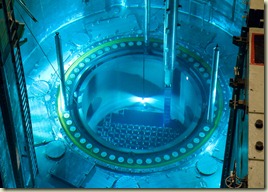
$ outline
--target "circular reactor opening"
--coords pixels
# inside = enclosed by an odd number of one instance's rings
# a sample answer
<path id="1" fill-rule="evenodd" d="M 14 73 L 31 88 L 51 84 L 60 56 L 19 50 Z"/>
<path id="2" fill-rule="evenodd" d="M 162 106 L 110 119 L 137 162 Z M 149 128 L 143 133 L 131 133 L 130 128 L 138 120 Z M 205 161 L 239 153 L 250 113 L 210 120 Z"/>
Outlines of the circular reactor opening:
<path id="1" fill-rule="evenodd" d="M 148 48 L 148 53 L 144 54 L 143 38 L 125 38 L 101 42 L 97 46 L 86 53 L 71 65 L 66 74 L 66 88 L 68 99 L 68 104 L 63 106 L 61 91 L 58 95 L 58 111 L 61 122 L 68 136 L 78 147 L 91 156 L 107 164 L 124 168 L 145 168 L 160 167 L 177 162 L 197 150 L 202 144 L 206 142 L 217 126 L 221 113 L 221 102 L 217 102 L 214 117 L 214 125 L 207 124 L 205 116 L 207 107 L 206 106 L 210 81 L 210 67 L 203 60 L 193 53 L 182 47 L 177 50 L 177 60 L 174 72 L 173 84 L 171 96 L 167 97 L 164 85 L 163 46 L 160 40 L 152 40 Z M 217 92 L 221 92 L 221 86 L 218 86 Z M 170 104 L 165 107 L 167 98 Z M 218 100 L 223 99 L 219 96 Z"/>

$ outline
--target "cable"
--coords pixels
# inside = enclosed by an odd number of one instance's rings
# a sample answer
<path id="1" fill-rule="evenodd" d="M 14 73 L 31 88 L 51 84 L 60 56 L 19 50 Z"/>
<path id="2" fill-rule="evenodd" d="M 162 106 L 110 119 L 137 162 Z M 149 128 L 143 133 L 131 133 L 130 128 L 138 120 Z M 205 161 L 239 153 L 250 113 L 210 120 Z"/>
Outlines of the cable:
<path id="1" fill-rule="evenodd" d="M 15 7 L 17 10 L 21 18 L 25 24 L 29 31 L 32 36 L 40 49 L 41 49 L 41 51 L 44 55 L 50 65 L 53 69 L 57 76 L 60 78 L 60 77 L 56 70 L 53 66 L 47 55 L 45 53 L 41 45 L 40 45 L 32 31 L 26 22 L 21 13 L 17 7 L 16 5 Z"/>
<path id="2" fill-rule="evenodd" d="M 17 10 L 21 18 L 25 24 L 29 31 L 32 36 L 40 49 L 41 49 L 41 51 L 47 60 L 49 64 L 52 68 L 57 76 L 60 80 L 61 81 L 62 81 L 59 74 L 58 73 L 52 64 L 52 63 L 49 59 L 47 55 L 45 53 L 41 45 L 40 45 L 32 31 L 26 22 L 18 8 L 15 5 L 15 7 Z M 69 87 L 66 87 L 67 90 L 70 94 L 70 90 Z M 77 101 L 76 100 L 72 100 L 76 103 L 77 105 Z"/>

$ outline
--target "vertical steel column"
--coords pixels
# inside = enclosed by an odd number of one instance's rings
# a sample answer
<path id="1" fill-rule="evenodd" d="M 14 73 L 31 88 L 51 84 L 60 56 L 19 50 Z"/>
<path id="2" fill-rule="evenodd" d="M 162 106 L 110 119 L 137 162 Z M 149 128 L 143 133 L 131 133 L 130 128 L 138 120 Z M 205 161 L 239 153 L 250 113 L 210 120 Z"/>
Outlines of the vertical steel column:
<path id="1" fill-rule="evenodd" d="M 164 54 L 165 74 L 165 85 L 166 87 L 170 87 L 172 86 L 173 74 L 174 65 L 176 58 L 176 45 L 177 27 L 178 11 L 179 1 L 177 0 L 167 0 L 166 3 L 165 19 L 164 24 Z"/>
<path id="2" fill-rule="evenodd" d="M 163 51 L 164 57 L 164 82 L 165 86 L 164 95 L 164 123 L 163 121 L 164 126 L 169 123 L 171 119 L 171 115 L 172 107 L 171 105 L 172 95 L 173 74 L 174 66 L 176 59 L 176 45 L 177 29 L 178 23 L 177 25 L 178 13 L 179 1 L 177 0 L 166 0 L 165 16 L 164 25 L 164 47 Z"/>
<path id="3" fill-rule="evenodd" d="M 144 26 L 145 28 L 144 37 L 145 44 L 146 50 L 149 44 L 149 40 L 150 24 L 150 0 L 144 0 L 145 2 L 145 26 Z"/>
<path id="4" fill-rule="evenodd" d="M 61 84 L 60 88 L 63 100 L 63 109 L 66 109 L 68 107 L 67 104 L 66 89 L 65 80 L 64 65 L 62 53 L 61 39 L 60 38 L 59 32 L 56 32 L 55 38 L 56 50 L 58 66 L 60 71 L 60 76 Z"/>
<path id="5" fill-rule="evenodd" d="M 150 24 L 150 0 L 144 0 L 145 15 L 144 26 L 144 45 L 145 43 L 144 50 L 143 58 L 142 73 L 143 82 L 142 87 L 143 91 L 142 96 L 143 100 L 146 96 L 145 93 L 145 64 L 146 56 L 148 53 L 149 40 Z"/>
<path id="6" fill-rule="evenodd" d="M 214 113 L 215 103 L 216 99 L 217 83 L 218 74 L 219 56 L 219 49 L 218 44 L 215 48 L 214 46 L 213 53 L 212 67 L 211 76 L 211 82 L 209 95 L 208 110 L 207 117 L 207 121 L 212 124 L 213 123 Z"/>

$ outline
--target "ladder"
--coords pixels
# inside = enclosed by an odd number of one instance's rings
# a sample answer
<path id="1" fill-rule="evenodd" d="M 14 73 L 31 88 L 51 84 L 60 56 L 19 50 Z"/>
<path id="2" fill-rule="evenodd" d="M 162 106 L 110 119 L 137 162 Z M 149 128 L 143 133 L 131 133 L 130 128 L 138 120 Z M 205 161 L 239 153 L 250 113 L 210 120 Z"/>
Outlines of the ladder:
<path id="1" fill-rule="evenodd" d="M 20 49 L 18 36 L 17 31 L 17 24 L 15 18 L 13 4 L 13 0 L 2 0 L 2 6 L 4 13 L 8 36 L 10 46 L 10 50 L 12 61 L 15 71 L 15 77 L 17 86 L 17 90 L 19 95 L 20 111 L 21 109 L 22 119 L 23 125 L 22 125 L 25 138 L 26 146 L 26 157 L 29 158 L 29 164 L 31 177 L 29 182 L 32 188 L 34 185 L 34 181 L 38 172 L 38 169 L 36 156 L 34 146 L 32 128 L 32 124 L 30 115 L 30 111 L 27 92 L 26 83 L 23 66 Z"/>

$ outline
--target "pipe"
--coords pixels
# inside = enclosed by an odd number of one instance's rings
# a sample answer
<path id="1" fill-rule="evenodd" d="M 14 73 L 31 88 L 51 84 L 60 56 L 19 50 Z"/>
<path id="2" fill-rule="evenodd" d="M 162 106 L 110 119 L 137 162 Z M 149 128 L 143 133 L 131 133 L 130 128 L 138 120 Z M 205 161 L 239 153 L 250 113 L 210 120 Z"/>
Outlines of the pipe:
<path id="1" fill-rule="evenodd" d="M 164 70 L 165 74 L 164 75 L 165 77 L 164 82 L 165 86 L 164 95 L 164 116 L 163 123 L 165 127 L 171 121 L 172 105 L 171 106 L 172 98 L 172 92 L 173 76 L 174 66 L 176 59 L 176 48 L 177 30 L 178 8 L 179 4 L 179 0 L 166 0 L 165 16 L 164 25 L 164 48 L 163 52 L 164 56 Z"/>
<path id="2" fill-rule="evenodd" d="M 20 0 L 17 0 L 18 3 L 28 15 L 34 22 L 39 22 L 37 20 L 30 11 L 25 4 L 25 3 Z"/>
<path id="3" fill-rule="evenodd" d="M 150 0 L 145 0 L 145 31 L 144 38 L 146 51 L 147 53 L 147 48 L 149 44 L 149 40 L 150 24 Z"/>
<path id="4" fill-rule="evenodd" d="M 64 65 L 62 51 L 61 41 L 60 37 L 59 32 L 56 32 L 55 39 L 56 48 L 57 60 L 60 73 L 61 86 L 60 87 L 61 92 L 63 100 L 62 107 L 63 105 L 63 109 L 66 109 L 68 107 L 67 104 L 66 89 L 65 80 Z"/>
<path id="5" fill-rule="evenodd" d="M 213 123 L 214 113 L 215 103 L 216 99 L 217 83 L 218 74 L 219 56 L 219 47 L 217 44 L 215 48 L 214 46 L 213 53 L 212 67 L 211 76 L 211 80 L 209 96 L 208 109 L 207 117 L 207 121 L 212 124 Z"/>
<path id="6" fill-rule="evenodd" d="M 165 19 L 164 24 L 164 54 L 165 74 L 165 85 L 166 87 L 170 87 L 172 86 L 174 65 L 176 60 L 176 47 L 177 27 L 178 11 L 179 1 L 177 0 L 167 0 L 166 3 Z"/>
<path id="7" fill-rule="evenodd" d="M 150 24 L 150 0 L 144 0 L 145 15 L 144 26 L 144 45 L 145 43 L 144 50 L 143 59 L 142 72 L 143 82 L 142 86 L 143 92 L 142 98 L 145 98 L 145 64 L 146 56 L 148 53 L 149 40 Z"/>

